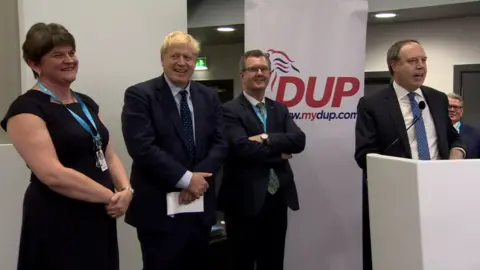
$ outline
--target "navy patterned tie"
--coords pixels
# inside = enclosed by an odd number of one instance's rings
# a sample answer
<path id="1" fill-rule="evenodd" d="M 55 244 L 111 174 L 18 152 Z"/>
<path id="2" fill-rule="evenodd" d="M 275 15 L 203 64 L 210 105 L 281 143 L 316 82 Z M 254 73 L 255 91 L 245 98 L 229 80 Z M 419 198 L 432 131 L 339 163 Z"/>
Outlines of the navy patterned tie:
<path id="1" fill-rule="evenodd" d="M 193 126 L 191 114 L 190 109 L 188 105 L 187 98 L 187 93 L 186 89 L 179 92 L 181 93 L 180 111 L 181 119 L 183 123 L 183 129 L 185 137 L 187 141 L 187 148 L 191 158 L 195 157 L 195 146 L 193 130 Z"/>
<path id="2" fill-rule="evenodd" d="M 411 91 L 408 95 L 411 104 L 413 117 L 414 120 L 420 118 L 414 125 L 417 142 L 418 154 L 420 160 L 430 160 L 429 146 L 428 143 L 427 136 L 423 119 L 419 106 L 415 99 L 415 93 Z"/>

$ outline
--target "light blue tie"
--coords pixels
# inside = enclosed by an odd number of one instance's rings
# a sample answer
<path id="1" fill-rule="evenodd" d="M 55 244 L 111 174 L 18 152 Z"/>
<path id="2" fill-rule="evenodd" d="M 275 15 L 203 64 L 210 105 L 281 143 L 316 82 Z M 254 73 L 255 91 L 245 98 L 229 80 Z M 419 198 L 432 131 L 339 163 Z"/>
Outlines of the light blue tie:
<path id="1" fill-rule="evenodd" d="M 418 104 L 415 99 L 415 93 L 411 91 L 408 95 L 411 104 L 413 117 L 414 120 L 419 118 L 417 122 L 414 125 L 417 142 L 418 154 L 420 160 L 430 160 L 429 146 L 428 143 L 425 127 L 422 115 L 421 116 L 421 111 Z"/>
<path id="2" fill-rule="evenodd" d="M 277 192 L 280 187 L 280 185 L 279 180 L 277 175 L 273 169 L 270 169 L 269 181 L 267 189 L 269 193 L 273 195 Z M 266 116 L 265 107 L 264 103 L 260 102 L 256 105 L 260 113 L 262 118 L 259 120 L 261 120 L 263 125 L 264 125 L 264 130 L 266 133 Z"/>

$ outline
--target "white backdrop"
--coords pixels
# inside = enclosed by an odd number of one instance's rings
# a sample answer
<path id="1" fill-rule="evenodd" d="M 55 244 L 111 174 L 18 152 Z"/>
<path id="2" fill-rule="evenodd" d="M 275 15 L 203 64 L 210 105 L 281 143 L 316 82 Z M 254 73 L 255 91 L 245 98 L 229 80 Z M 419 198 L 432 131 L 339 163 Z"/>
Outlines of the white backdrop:
<path id="1" fill-rule="evenodd" d="M 269 51 L 274 71 L 267 95 L 288 104 L 292 116 L 307 135 L 307 146 L 305 152 L 293 158 L 292 162 L 300 199 L 300 211 L 289 213 L 285 266 L 286 270 L 358 270 L 362 269 L 362 258 L 361 238 L 362 234 L 361 215 L 361 173 L 354 160 L 354 132 L 356 105 L 359 99 L 363 94 L 364 64 L 368 7 L 367 0 L 307 0 L 299 2 L 287 0 L 246 0 L 245 13 L 245 41 L 247 50 L 256 48 Z"/>

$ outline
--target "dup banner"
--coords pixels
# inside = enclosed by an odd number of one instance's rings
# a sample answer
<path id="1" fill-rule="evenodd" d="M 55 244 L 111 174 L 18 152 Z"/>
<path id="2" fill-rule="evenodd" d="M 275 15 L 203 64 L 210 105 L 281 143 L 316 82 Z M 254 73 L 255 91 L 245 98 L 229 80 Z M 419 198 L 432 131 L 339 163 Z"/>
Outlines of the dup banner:
<path id="1" fill-rule="evenodd" d="M 285 269 L 290 270 L 362 270 L 362 175 L 354 160 L 356 107 L 359 99 L 363 95 L 364 75 L 364 65 L 368 8 L 367 0 L 245 0 L 245 50 L 260 49 L 269 53 L 273 71 L 266 95 L 287 105 L 291 116 L 307 135 L 307 143 L 305 151 L 291 160 L 300 199 L 300 210 L 289 214 L 285 261 Z"/>

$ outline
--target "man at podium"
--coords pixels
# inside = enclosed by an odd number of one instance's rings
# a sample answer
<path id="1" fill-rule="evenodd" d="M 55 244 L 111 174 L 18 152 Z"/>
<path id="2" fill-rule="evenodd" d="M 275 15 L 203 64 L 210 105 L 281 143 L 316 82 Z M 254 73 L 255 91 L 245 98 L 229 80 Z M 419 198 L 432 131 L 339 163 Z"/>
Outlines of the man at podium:
<path id="1" fill-rule="evenodd" d="M 393 78 L 392 85 L 370 96 L 361 98 L 357 106 L 356 139 L 355 159 L 362 169 L 366 171 L 366 154 L 373 153 L 408 158 L 425 160 L 442 159 L 463 159 L 466 153 L 461 143 L 459 135 L 451 123 L 448 112 L 448 99 L 446 94 L 423 85 L 427 72 L 427 57 L 421 44 L 415 40 L 402 40 L 393 44 L 387 53 L 387 62 L 389 70 Z"/>
<path id="2" fill-rule="evenodd" d="M 363 188 L 363 214 L 364 270 L 371 269 L 371 261 L 368 206 L 367 173 L 366 156 L 370 153 L 375 153 L 399 157 L 424 160 L 447 159 L 463 159 L 466 154 L 458 133 L 453 126 L 449 117 L 447 95 L 439 91 L 423 85 L 427 72 L 427 57 L 421 44 L 415 40 L 402 40 L 393 44 L 387 52 L 387 64 L 393 80 L 391 84 L 386 88 L 366 97 L 360 99 L 357 107 L 355 159 L 363 172 L 364 183 Z"/>

